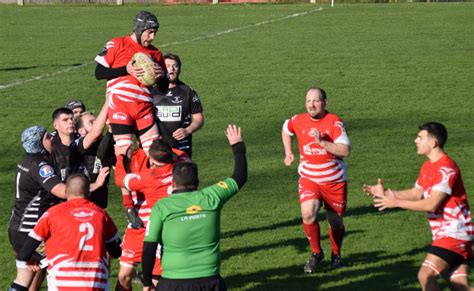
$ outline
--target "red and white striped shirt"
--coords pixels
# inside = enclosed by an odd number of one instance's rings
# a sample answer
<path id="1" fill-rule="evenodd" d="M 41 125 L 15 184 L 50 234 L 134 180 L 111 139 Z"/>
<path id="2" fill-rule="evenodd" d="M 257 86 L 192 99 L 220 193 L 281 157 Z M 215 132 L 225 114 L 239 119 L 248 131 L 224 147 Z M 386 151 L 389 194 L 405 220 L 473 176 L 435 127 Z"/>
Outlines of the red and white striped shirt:
<path id="1" fill-rule="evenodd" d="M 448 196 L 434 212 L 428 212 L 429 221 L 433 236 L 433 240 L 437 240 L 445 237 L 449 237 L 465 241 L 472 241 L 474 238 L 474 234 L 470 211 L 467 199 L 467 196 L 460 171 L 456 163 L 446 154 L 436 162 L 426 161 L 421 168 L 415 187 L 423 189 L 423 198 L 429 198 L 432 190 L 446 193 Z"/>
<path id="2" fill-rule="evenodd" d="M 344 127 L 343 121 L 337 116 L 329 112 L 321 119 L 314 119 L 307 113 L 299 114 L 294 116 L 290 119 L 285 121 L 283 128 L 284 132 L 291 136 L 296 135 L 298 141 L 300 156 L 300 162 L 298 170 L 300 176 L 319 184 L 336 183 L 342 182 L 347 180 L 345 162 L 340 158 L 333 155 L 317 144 L 314 137 L 309 134 L 315 129 L 319 131 L 323 140 L 335 143 L 345 144 L 350 146 L 350 142 Z"/>
<path id="3" fill-rule="evenodd" d="M 48 261 L 48 290 L 68 290 L 72 287 L 76 290 L 109 290 L 109 272 L 105 244 L 118 238 L 117 228 L 112 220 L 105 211 L 86 199 L 80 198 L 62 203 L 51 208 L 45 212 L 29 235 L 36 240 L 45 242 L 46 254 Z"/>
<path id="4" fill-rule="evenodd" d="M 167 72 L 163 57 L 160 51 L 155 46 L 144 47 L 132 40 L 130 36 L 115 38 L 107 42 L 102 52 L 96 56 L 95 61 L 105 67 L 110 68 L 119 68 L 127 65 L 135 53 L 140 52 L 144 53 L 151 57 L 154 61 L 159 64 L 165 73 Z M 107 81 L 107 89 L 110 94 L 124 102 L 152 102 L 153 95 L 146 86 L 142 84 L 134 77 L 130 75 L 126 75 Z M 110 104 L 112 108 L 115 104 Z"/>

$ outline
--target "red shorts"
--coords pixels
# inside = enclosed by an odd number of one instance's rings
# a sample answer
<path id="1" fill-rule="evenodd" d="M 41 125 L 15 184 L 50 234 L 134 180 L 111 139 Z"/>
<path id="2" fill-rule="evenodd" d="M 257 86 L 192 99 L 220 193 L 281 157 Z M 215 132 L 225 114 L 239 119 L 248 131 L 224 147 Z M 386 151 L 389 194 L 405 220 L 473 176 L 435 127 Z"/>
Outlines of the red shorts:
<path id="1" fill-rule="evenodd" d="M 347 182 L 336 183 L 330 184 L 319 184 L 312 181 L 304 177 L 300 177 L 299 182 L 299 199 L 300 203 L 310 200 L 319 200 L 324 202 L 324 206 L 326 210 L 332 211 L 342 216 L 345 212 L 347 199 Z"/>
<path id="2" fill-rule="evenodd" d="M 127 228 L 124 235 L 122 245 L 122 254 L 120 258 L 120 264 L 126 266 L 135 267 L 141 263 L 143 247 L 143 243 L 145 234 L 145 228 L 137 229 Z M 162 270 L 160 256 L 160 246 L 157 251 L 155 263 L 153 271 L 153 275 L 162 275 Z"/>
<path id="3" fill-rule="evenodd" d="M 464 241 L 449 237 L 443 237 L 443 238 L 436 240 L 433 241 L 432 246 L 434 246 L 446 249 L 456 253 L 460 255 L 466 259 L 466 260 L 472 258 L 472 241 Z"/>
<path id="4" fill-rule="evenodd" d="M 111 95 L 107 115 L 109 120 L 111 124 L 118 124 L 131 126 L 135 126 L 136 129 L 139 130 L 145 129 L 149 127 L 155 122 L 154 117 L 153 104 L 149 102 L 135 101 L 127 102 L 120 99 L 115 95 Z"/>

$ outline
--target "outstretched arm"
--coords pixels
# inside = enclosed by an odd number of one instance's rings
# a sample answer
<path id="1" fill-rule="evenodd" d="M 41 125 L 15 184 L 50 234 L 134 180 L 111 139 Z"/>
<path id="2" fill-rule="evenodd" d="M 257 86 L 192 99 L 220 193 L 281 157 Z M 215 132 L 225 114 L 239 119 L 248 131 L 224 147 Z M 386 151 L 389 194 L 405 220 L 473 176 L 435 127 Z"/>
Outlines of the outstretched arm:
<path id="1" fill-rule="evenodd" d="M 247 180 L 248 170 L 246 155 L 246 149 L 241 132 L 241 128 L 234 125 L 229 125 L 226 131 L 226 135 L 228 139 L 230 145 L 231 145 L 234 157 L 234 169 L 232 177 L 236 182 L 240 190 Z"/>
<path id="2" fill-rule="evenodd" d="M 292 150 L 292 136 L 287 133 L 286 133 L 284 129 L 282 129 L 282 134 L 281 132 L 282 137 L 282 141 L 283 143 L 285 155 L 284 163 L 286 166 L 290 166 L 294 160 L 294 156 Z"/>

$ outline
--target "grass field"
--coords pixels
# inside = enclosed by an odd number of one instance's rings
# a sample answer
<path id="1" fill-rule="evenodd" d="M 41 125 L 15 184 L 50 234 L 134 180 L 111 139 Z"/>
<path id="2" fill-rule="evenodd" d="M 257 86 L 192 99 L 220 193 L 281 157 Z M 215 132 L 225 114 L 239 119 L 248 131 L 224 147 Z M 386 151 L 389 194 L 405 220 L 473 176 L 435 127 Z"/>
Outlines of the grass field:
<path id="1" fill-rule="evenodd" d="M 337 5 L 333 8 L 319 5 L 129 6 L 0 6 L 0 152 L 1 230 L 0 235 L 0 284 L 4 289 L 14 277 L 15 266 L 7 236 L 7 225 L 13 201 L 15 166 L 23 153 L 18 136 L 25 127 L 36 124 L 51 127 L 50 114 L 68 98 L 81 98 L 89 108 L 98 110 L 103 99 L 105 84 L 95 80 L 93 58 L 110 38 L 130 33 L 132 17 L 143 8 L 158 14 L 161 25 L 156 44 L 162 51 L 178 53 L 184 62 L 182 78 L 199 92 L 205 109 L 206 125 L 194 138 L 195 160 L 199 164 L 202 187 L 231 174 L 231 154 L 222 131 L 228 123 L 236 123 L 243 127 L 248 149 L 249 169 L 248 185 L 223 209 L 221 249 L 223 253 L 222 274 L 231 290 L 417 290 L 416 272 L 432 239 L 425 214 L 394 210 L 378 213 L 361 190 L 362 184 L 382 176 L 387 186 L 397 189 L 412 187 L 424 158 L 417 157 L 413 141 L 419 124 L 434 120 L 445 123 L 450 133 L 446 149 L 459 164 L 470 199 L 474 204 L 474 142 L 473 125 L 474 59 L 474 3 L 448 4 Z M 309 254 L 309 248 L 301 226 L 297 190 L 296 162 L 291 168 L 284 167 L 280 131 L 284 120 L 304 110 L 304 93 L 309 86 L 321 86 L 328 92 L 329 109 L 344 118 L 353 146 L 353 153 L 347 160 L 350 179 L 348 209 L 345 221 L 347 233 L 342 253 L 349 266 L 331 271 L 326 264 L 321 273 L 303 275 L 302 267 Z M 113 189 L 108 210 L 122 230 L 126 224 L 118 189 Z M 322 223 L 322 244 L 326 254 L 330 254 L 327 226 Z M 112 281 L 115 285 L 118 262 L 114 261 Z"/>

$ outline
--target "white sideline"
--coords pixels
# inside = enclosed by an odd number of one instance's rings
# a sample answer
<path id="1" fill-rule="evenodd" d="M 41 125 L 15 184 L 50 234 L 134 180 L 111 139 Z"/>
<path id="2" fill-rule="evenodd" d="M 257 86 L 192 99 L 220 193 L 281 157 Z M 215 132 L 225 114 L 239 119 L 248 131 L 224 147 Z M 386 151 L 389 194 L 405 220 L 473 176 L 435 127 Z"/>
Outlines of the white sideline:
<path id="1" fill-rule="evenodd" d="M 246 29 L 285 20 L 288 19 L 305 15 L 316 12 L 322 11 L 324 9 L 321 7 L 319 8 L 310 10 L 296 13 L 285 16 L 280 18 L 264 21 L 254 24 L 247 25 L 222 31 L 219 32 L 182 41 L 173 42 L 165 44 L 159 45 L 159 48 L 168 47 L 168 46 L 181 44 L 212 38 Z M 48 77 L 52 77 L 58 75 L 90 65 L 94 64 L 96 62 L 92 61 L 80 65 L 74 66 L 61 70 L 52 73 L 48 73 L 30 78 L 30 79 L 19 80 L 9 84 L 0 85 L 0 90 L 16 86 L 25 84 L 33 81 L 42 79 Z"/>

